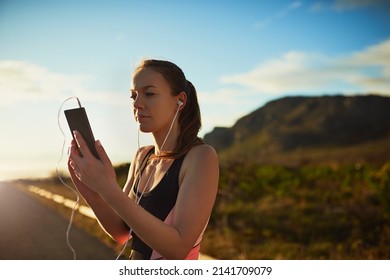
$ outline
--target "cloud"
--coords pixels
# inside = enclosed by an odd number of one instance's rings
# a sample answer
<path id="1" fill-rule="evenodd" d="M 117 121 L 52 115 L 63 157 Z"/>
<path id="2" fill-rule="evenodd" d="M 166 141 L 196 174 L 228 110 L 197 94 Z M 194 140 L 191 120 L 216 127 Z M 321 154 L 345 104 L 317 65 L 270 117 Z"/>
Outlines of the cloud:
<path id="1" fill-rule="evenodd" d="M 318 53 L 309 53 L 293 51 L 284 54 L 279 58 L 273 59 L 261 64 L 254 69 L 246 73 L 231 75 L 222 77 L 221 81 L 226 84 L 236 84 L 254 89 L 261 93 L 275 94 L 318 93 L 332 92 L 336 93 L 365 92 L 373 92 L 385 94 L 390 94 L 390 39 L 381 43 L 369 47 L 361 51 L 343 56 L 333 57 Z"/>
<path id="2" fill-rule="evenodd" d="M 379 6 L 383 6 L 389 3 L 388 0 L 336 0 L 332 2 L 328 1 L 319 1 L 315 3 L 311 6 L 310 10 L 316 12 L 324 10 L 334 10 L 339 12 L 347 10 L 350 10 L 362 8 Z"/>
<path id="3" fill-rule="evenodd" d="M 299 1 L 295 1 L 290 4 L 282 8 L 282 9 L 268 17 L 256 23 L 255 26 L 256 29 L 261 29 L 275 21 L 285 17 L 291 12 L 294 10 L 295 10 L 302 6 L 302 3 Z"/>
<path id="4" fill-rule="evenodd" d="M 355 84 L 364 90 L 378 92 L 390 95 L 390 39 L 379 44 L 371 46 L 360 52 L 353 53 L 350 57 L 345 58 L 341 63 L 341 65 L 347 67 L 353 71 L 355 70 L 356 74 L 349 82 Z"/>
<path id="5" fill-rule="evenodd" d="M 245 108 L 247 108 L 247 101 L 243 98 L 239 98 L 239 93 L 237 90 L 226 88 L 221 88 L 215 91 L 206 91 L 198 92 L 198 97 L 201 110 L 202 118 L 202 132 L 209 132 L 213 127 L 218 126 L 229 126 L 233 125 L 233 121 L 242 116 L 243 113 L 247 112 Z M 242 96 L 251 96 L 248 92 L 242 93 L 241 91 Z M 227 116 L 227 111 L 229 113 Z"/>
<path id="6" fill-rule="evenodd" d="M 231 127 L 238 119 L 268 102 L 273 97 L 266 94 L 259 95 L 258 92 L 250 88 L 237 88 L 223 87 L 213 91 L 204 91 L 198 92 L 198 96 L 201 110 L 202 120 L 202 129 L 201 133 L 206 133 L 211 131 L 215 126 Z"/>
<path id="7" fill-rule="evenodd" d="M 7 106 L 14 103 L 38 101 L 60 101 L 71 96 L 77 96 L 81 98 L 87 98 L 96 102 L 105 102 L 118 105 L 123 104 L 123 100 L 117 100 L 118 94 L 110 92 L 99 92 L 88 90 L 88 83 L 93 82 L 93 78 L 87 75 L 73 75 L 55 72 L 39 65 L 24 61 L 10 60 L 4 60 L 0 62 L 0 96 L 2 101 L 0 106 Z"/>
<path id="8" fill-rule="evenodd" d="M 28 62 L 22 61 L 6 60 L 4 61 L 0 61 L 0 93 L 3 97 L 4 101 L 8 103 L 41 99 L 57 99 L 61 96 L 69 94 L 77 95 L 84 91 L 82 87 L 82 83 L 89 78 L 85 76 L 68 75 L 52 72 L 45 68 Z"/>

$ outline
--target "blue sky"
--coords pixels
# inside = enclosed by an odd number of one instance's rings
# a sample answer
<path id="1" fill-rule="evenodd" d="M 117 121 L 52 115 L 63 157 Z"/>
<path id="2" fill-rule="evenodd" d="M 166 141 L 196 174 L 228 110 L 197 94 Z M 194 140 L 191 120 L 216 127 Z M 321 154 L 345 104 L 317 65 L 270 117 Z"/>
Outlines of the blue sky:
<path id="1" fill-rule="evenodd" d="M 272 100 L 286 95 L 361 94 L 372 92 L 390 95 L 390 4 L 385 0 L 281 1 L 88 1 L 0 0 L 0 129 L 1 133 L 0 158 L 0 179 L 31 176 L 45 176 L 54 171 L 61 154 L 63 138 L 57 124 L 57 113 L 63 101 L 70 96 L 78 96 L 87 110 L 96 138 L 101 140 L 114 163 L 129 162 L 137 147 L 137 126 L 132 116 L 129 92 L 132 70 L 141 59 L 147 57 L 171 60 L 180 66 L 197 88 L 201 107 L 203 122 L 202 136 L 217 126 L 231 126 L 240 117 Z M 66 147 L 69 143 L 70 135 L 61 111 L 60 124 L 66 135 Z M 151 144 L 151 138 L 147 135 L 141 135 L 141 145 Z M 70 100 L 63 108 L 75 107 L 77 102 Z M 60 169 L 65 168 L 65 160 L 61 160 Z"/>

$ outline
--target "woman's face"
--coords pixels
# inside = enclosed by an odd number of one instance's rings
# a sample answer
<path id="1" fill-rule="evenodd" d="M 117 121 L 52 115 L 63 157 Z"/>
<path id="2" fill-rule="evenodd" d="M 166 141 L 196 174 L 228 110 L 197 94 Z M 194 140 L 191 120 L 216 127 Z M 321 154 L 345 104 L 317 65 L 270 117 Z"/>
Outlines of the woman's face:
<path id="1" fill-rule="evenodd" d="M 177 98 L 171 94 L 171 90 L 169 84 L 161 74 L 151 69 L 143 69 L 134 76 L 133 81 L 133 87 L 131 90 L 131 96 L 134 101 L 133 104 L 133 110 L 136 121 L 140 124 L 140 130 L 143 132 L 150 132 L 157 133 L 161 131 L 162 133 L 167 131 L 174 117 L 175 111 L 177 108 Z"/>

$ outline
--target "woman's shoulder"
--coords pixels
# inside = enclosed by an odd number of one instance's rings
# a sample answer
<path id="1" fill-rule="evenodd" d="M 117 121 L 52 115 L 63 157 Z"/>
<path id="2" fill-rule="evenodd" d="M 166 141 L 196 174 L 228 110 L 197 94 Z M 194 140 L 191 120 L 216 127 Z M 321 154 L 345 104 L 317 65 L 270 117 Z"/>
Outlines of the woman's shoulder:
<path id="1" fill-rule="evenodd" d="M 148 153 L 149 152 L 155 147 L 152 145 L 147 145 L 149 146 L 144 146 L 139 148 L 136 153 L 136 157 L 135 157 L 137 161 L 139 161 L 143 159 Z"/>
<path id="2" fill-rule="evenodd" d="M 214 161 L 218 162 L 218 157 L 217 153 L 213 147 L 207 144 L 201 144 L 193 147 L 190 150 L 187 154 L 186 158 L 188 158 L 190 162 L 191 161 Z"/>
<path id="3" fill-rule="evenodd" d="M 150 152 L 149 151 L 153 148 L 155 147 L 152 145 L 148 145 L 146 146 L 140 147 L 137 152 L 139 154 Z"/>
<path id="4" fill-rule="evenodd" d="M 211 145 L 205 144 L 204 143 L 202 144 L 196 145 L 192 147 L 192 149 L 188 152 L 201 153 L 211 153 L 216 155 L 216 151 L 215 150 Z"/>

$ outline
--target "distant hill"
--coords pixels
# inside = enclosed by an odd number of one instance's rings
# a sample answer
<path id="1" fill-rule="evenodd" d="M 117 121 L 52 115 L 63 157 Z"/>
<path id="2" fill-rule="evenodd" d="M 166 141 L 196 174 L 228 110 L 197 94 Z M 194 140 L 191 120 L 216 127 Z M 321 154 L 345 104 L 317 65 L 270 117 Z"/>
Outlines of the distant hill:
<path id="1" fill-rule="evenodd" d="M 204 137 L 205 142 L 215 147 L 222 163 L 245 161 L 251 161 L 259 163 L 294 165 L 328 163 L 336 164 L 343 163 L 382 162 L 390 159 L 390 97 L 374 95 L 365 95 L 349 96 L 336 95 L 332 96 L 308 97 L 297 96 L 293 97 L 287 97 L 272 101 L 240 119 L 231 127 L 218 127 Z"/>

